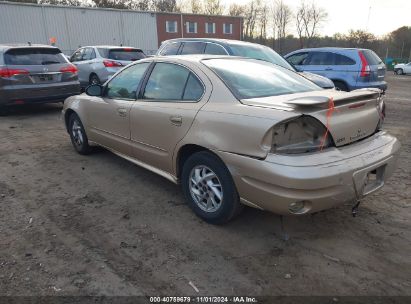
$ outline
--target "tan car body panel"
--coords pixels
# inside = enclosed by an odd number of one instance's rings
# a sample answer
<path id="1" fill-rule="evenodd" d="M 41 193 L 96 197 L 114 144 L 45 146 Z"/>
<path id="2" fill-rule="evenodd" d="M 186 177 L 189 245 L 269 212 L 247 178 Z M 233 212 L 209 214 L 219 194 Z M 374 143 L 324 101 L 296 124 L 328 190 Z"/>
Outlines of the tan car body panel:
<path id="1" fill-rule="evenodd" d="M 326 125 L 330 97 L 334 98 L 336 110 L 332 114 L 331 134 L 340 140 L 336 146 L 340 146 L 370 135 L 375 132 L 379 117 L 377 109 L 378 103 L 375 90 L 365 90 L 346 93 L 325 90 L 312 92 L 238 101 L 220 79 L 201 62 L 202 56 L 170 56 L 140 61 L 158 61 L 184 65 L 198 76 L 205 86 L 205 93 L 199 102 L 135 101 L 116 101 L 82 95 L 68 98 L 64 104 L 63 114 L 69 110 L 77 113 L 82 121 L 89 140 L 105 147 L 131 161 L 176 182 L 180 173 L 178 168 L 179 152 L 185 145 L 196 145 L 212 151 L 222 159 L 231 173 L 243 203 L 262 209 L 282 214 L 290 214 L 288 207 L 290 203 L 305 199 L 307 207 L 300 213 L 310 213 L 329 208 L 348 200 L 356 201 L 381 187 L 394 170 L 400 144 L 395 138 L 381 131 L 367 138 L 343 147 L 336 147 L 319 152 L 296 155 L 278 155 L 270 153 L 273 127 L 280 122 L 304 115 L 313 116 Z M 367 173 L 375 169 L 381 173 L 376 188 L 370 189 L 364 186 Z M 126 108 L 127 117 L 119 118 L 118 107 Z M 347 98 L 357 98 L 361 101 L 347 102 Z M 181 124 L 175 121 L 175 117 L 181 117 Z M 90 126 L 101 125 L 98 129 Z"/>

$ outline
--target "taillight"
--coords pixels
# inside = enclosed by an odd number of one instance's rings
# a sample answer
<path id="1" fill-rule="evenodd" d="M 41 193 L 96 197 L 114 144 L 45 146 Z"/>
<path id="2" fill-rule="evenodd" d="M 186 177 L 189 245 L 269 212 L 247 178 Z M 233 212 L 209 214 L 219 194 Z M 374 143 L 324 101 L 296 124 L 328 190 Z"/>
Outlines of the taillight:
<path id="1" fill-rule="evenodd" d="M 361 62 L 361 68 L 360 75 L 361 77 L 365 77 L 370 75 L 370 67 L 366 58 L 362 51 L 358 51 Z"/>
<path id="2" fill-rule="evenodd" d="M 71 64 L 70 65 L 63 67 L 60 69 L 60 72 L 64 73 L 68 73 L 77 74 L 78 70 L 77 67 Z"/>
<path id="3" fill-rule="evenodd" d="M 0 68 L 0 77 L 7 78 L 14 77 L 12 76 L 19 75 L 28 75 L 29 73 L 29 71 L 22 69 L 14 69 L 4 68 Z"/>
<path id="4" fill-rule="evenodd" d="M 105 66 L 106 67 L 119 67 L 124 66 L 119 62 L 108 60 L 104 60 L 103 63 Z"/>

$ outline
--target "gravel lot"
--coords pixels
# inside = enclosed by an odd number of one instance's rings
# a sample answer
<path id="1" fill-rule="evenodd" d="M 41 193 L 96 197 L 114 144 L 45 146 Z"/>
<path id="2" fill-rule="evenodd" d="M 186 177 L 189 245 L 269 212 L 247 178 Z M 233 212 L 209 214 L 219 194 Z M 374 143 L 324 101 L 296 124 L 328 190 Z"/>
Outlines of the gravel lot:
<path id="1" fill-rule="evenodd" d="M 200 295 L 411 295 L 411 121 L 411 76 L 388 75 L 387 112 L 386 128 L 403 142 L 398 168 L 383 190 L 368 197 L 361 204 L 358 217 L 353 218 L 348 205 L 310 216 L 286 219 L 286 228 L 291 237 L 287 242 L 281 238 L 280 217 L 272 214 L 248 208 L 236 221 L 224 226 L 211 226 L 199 220 L 184 203 L 179 187 L 102 149 L 89 156 L 79 156 L 73 149 L 60 119 L 61 104 L 23 107 L 0 119 L 0 295 L 197 295 L 189 281 L 199 289 Z"/>

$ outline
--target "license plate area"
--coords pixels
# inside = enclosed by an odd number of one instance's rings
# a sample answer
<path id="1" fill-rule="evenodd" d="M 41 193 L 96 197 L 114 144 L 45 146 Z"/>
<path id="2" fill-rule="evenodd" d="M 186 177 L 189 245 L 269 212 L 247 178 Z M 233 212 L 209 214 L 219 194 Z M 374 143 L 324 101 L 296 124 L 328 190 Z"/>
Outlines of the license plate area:
<path id="1" fill-rule="evenodd" d="M 34 74 L 30 75 L 31 78 L 33 83 L 48 83 L 59 82 L 61 79 L 61 77 L 59 73 L 49 73 L 45 74 Z"/>
<path id="2" fill-rule="evenodd" d="M 358 199 L 359 199 L 383 187 L 384 183 L 384 178 L 386 166 L 386 163 L 377 165 L 363 169 L 354 173 L 353 176 L 354 183 Z"/>

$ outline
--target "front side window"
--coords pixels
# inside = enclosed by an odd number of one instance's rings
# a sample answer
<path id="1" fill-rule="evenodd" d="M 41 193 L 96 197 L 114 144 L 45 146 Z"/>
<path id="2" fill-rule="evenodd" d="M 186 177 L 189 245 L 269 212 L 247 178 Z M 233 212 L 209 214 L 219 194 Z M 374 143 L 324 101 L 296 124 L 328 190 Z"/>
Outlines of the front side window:
<path id="1" fill-rule="evenodd" d="M 122 99 L 135 100 L 136 96 L 137 90 L 147 68 L 150 63 L 146 62 L 144 63 L 136 64 L 124 69 L 118 74 L 107 84 L 105 92 L 105 97 L 113 99 Z"/>
<path id="2" fill-rule="evenodd" d="M 205 32 L 208 34 L 215 34 L 215 23 L 214 23 L 209 22 L 205 23 Z"/>
<path id="3" fill-rule="evenodd" d="M 177 33 L 177 21 L 166 21 L 166 32 L 171 33 Z"/>
<path id="4" fill-rule="evenodd" d="M 205 43 L 201 42 L 184 42 L 183 47 L 181 53 L 181 55 L 192 54 L 203 54 L 205 46 Z"/>
<path id="5" fill-rule="evenodd" d="M 144 91 L 143 98 L 150 100 L 161 100 L 192 101 L 199 100 L 203 94 L 203 87 L 198 79 L 186 68 L 180 65 L 165 63 L 157 63 L 154 68 L 148 80 Z"/>
<path id="6" fill-rule="evenodd" d="M 180 47 L 181 43 L 170 43 L 166 45 L 165 45 L 163 49 L 161 50 L 160 55 L 167 56 L 171 55 L 175 55 L 177 54 Z"/>
<path id="7" fill-rule="evenodd" d="M 253 60 L 241 59 L 211 59 L 201 61 L 218 75 L 238 99 L 244 99 L 265 97 L 321 90 L 321 88 L 298 74 L 282 67 L 271 65 Z"/>
<path id="8" fill-rule="evenodd" d="M 334 54 L 333 54 L 329 52 L 312 52 L 308 60 L 305 64 L 306 65 L 333 65 L 334 61 Z"/>
<path id="9" fill-rule="evenodd" d="M 70 61 L 72 62 L 76 62 L 84 60 L 82 58 L 82 54 L 84 49 L 80 49 L 78 50 L 71 56 Z"/>
<path id="10" fill-rule="evenodd" d="M 224 23 L 223 26 L 223 33 L 226 34 L 232 34 L 233 24 L 229 23 L 231 24 L 228 24 Z"/>
<path id="11" fill-rule="evenodd" d="M 308 57 L 308 53 L 306 52 L 302 53 L 297 53 L 292 55 L 287 58 L 287 61 L 294 65 L 304 65 L 307 58 Z"/>
<path id="12" fill-rule="evenodd" d="M 197 22 L 186 22 L 186 32 L 189 33 L 197 33 Z"/>

